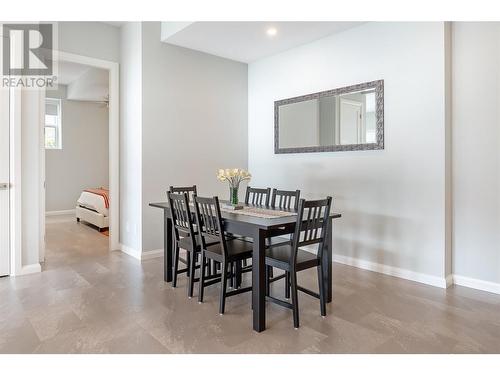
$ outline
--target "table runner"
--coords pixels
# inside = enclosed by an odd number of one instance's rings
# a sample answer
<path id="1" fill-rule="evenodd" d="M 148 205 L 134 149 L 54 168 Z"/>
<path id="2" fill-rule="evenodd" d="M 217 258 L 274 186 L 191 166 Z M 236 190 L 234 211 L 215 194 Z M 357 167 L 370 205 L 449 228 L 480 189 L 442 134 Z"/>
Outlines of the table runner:
<path id="1" fill-rule="evenodd" d="M 236 210 L 224 207 L 225 206 L 221 205 L 221 211 L 250 216 L 262 218 L 268 218 L 268 219 L 284 217 L 293 216 L 298 215 L 294 212 L 283 211 L 263 208 L 246 206 L 242 209 Z"/>

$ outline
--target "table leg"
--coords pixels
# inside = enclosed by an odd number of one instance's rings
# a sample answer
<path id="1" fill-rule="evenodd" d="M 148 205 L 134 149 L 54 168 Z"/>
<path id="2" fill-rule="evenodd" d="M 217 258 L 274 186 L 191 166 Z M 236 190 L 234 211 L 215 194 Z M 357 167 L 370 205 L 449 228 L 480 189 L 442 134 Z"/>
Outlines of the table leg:
<path id="1" fill-rule="evenodd" d="M 325 285 L 326 298 L 326 302 L 329 303 L 332 301 L 332 287 L 333 289 L 332 280 L 332 254 L 333 250 L 332 237 L 332 221 L 331 217 L 328 222 L 328 226 L 327 230 L 325 247 L 323 253 L 322 265 L 323 269 L 323 281 Z"/>
<path id="2" fill-rule="evenodd" d="M 252 294 L 253 316 L 253 329 L 258 332 L 261 332 L 265 330 L 265 307 L 265 248 L 265 231 L 258 229 L 255 234 L 253 240 L 252 274 Z"/>
<path id="3" fill-rule="evenodd" d="M 172 273 L 172 269 L 173 263 L 172 259 L 173 255 L 173 249 L 172 222 L 165 212 L 164 215 L 164 282 L 170 282 L 173 280 Z"/>

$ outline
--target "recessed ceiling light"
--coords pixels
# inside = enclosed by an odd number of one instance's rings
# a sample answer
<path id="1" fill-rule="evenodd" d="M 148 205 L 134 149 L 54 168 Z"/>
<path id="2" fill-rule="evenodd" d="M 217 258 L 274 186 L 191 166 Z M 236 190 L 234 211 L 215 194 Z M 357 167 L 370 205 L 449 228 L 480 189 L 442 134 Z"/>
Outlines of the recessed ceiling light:
<path id="1" fill-rule="evenodd" d="M 275 36 L 277 33 L 277 29 L 273 27 L 269 28 L 268 28 L 266 32 L 268 36 Z"/>

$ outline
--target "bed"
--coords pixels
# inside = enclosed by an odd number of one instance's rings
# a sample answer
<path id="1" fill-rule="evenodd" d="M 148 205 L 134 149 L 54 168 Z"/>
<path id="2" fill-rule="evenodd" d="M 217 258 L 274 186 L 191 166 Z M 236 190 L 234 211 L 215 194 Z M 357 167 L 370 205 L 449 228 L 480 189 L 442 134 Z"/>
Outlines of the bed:
<path id="1" fill-rule="evenodd" d="M 91 224 L 97 227 L 100 232 L 109 228 L 109 190 L 104 188 L 94 188 L 92 189 L 85 189 L 81 194 L 77 202 L 76 209 L 76 218 L 78 222 L 83 221 Z"/>

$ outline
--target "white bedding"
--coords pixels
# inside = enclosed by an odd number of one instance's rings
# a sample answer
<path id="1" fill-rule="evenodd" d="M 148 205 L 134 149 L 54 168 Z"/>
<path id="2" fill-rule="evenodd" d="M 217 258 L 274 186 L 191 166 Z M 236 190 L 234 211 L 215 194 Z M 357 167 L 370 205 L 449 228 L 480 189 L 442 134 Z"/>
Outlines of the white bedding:
<path id="1" fill-rule="evenodd" d="M 109 209 L 105 207 L 105 202 L 103 197 L 89 192 L 83 191 L 78 200 L 78 205 L 82 206 L 91 210 L 93 210 L 105 216 L 109 216 Z"/>

